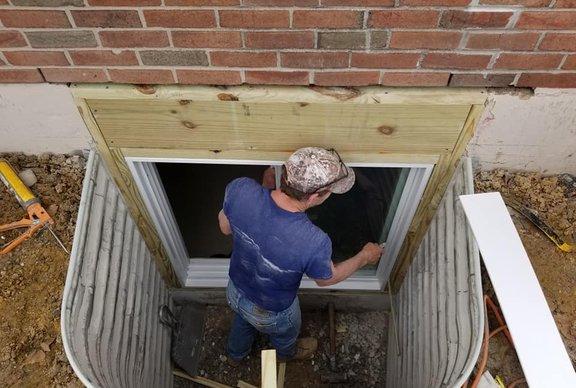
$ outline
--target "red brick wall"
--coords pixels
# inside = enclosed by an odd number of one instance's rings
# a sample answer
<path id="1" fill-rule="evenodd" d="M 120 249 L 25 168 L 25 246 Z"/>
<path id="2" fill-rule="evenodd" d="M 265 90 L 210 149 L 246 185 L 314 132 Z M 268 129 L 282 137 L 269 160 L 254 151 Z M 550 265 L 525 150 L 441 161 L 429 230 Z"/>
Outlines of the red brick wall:
<path id="1" fill-rule="evenodd" d="M 0 0 L 0 82 L 113 82 L 118 83 L 247 84 L 326 85 L 351 86 L 382 84 L 390 86 L 488 86 L 576 87 L 576 0 Z"/>

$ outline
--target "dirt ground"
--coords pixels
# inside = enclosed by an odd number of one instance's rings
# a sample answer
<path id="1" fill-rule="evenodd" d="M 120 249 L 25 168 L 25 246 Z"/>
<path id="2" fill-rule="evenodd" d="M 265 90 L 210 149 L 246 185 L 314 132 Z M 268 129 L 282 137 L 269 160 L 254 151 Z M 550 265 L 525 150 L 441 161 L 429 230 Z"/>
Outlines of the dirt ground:
<path id="1" fill-rule="evenodd" d="M 68 263 L 68 256 L 56 242 L 48 231 L 43 231 L 6 255 L 0 257 L 0 386 L 15 387 L 82 386 L 75 376 L 64 353 L 60 333 L 60 304 Z M 54 219 L 55 225 L 53 229 L 67 248 L 71 248 L 84 171 L 85 160 L 79 156 L 52 155 L 28 156 L 20 154 L 2 154 L 17 170 L 32 169 L 38 180 L 31 188 Z M 16 221 L 25 216 L 25 212 L 0 182 L 0 224 Z M 7 232 L 0 236 L 0 244 L 11 240 L 15 235 Z"/>
<path id="2" fill-rule="evenodd" d="M 385 382 L 387 339 L 387 314 L 383 312 L 344 313 L 336 310 L 337 372 L 346 372 L 349 377 L 347 382 L 339 385 L 330 385 L 335 387 L 382 387 Z M 212 306 L 208 308 L 204 334 L 202 355 L 199 364 L 199 375 L 234 387 L 239 380 L 259 386 L 261 369 L 260 350 L 269 348 L 266 338 L 260 337 L 253 349 L 253 353 L 237 368 L 229 366 L 226 361 L 226 341 L 233 314 L 227 306 Z M 286 367 L 285 388 L 325 387 L 330 386 L 322 382 L 321 376 L 330 371 L 329 360 L 329 324 L 327 311 L 307 312 L 303 311 L 302 336 L 312 336 L 319 340 L 319 349 L 312 360 L 289 362 Z M 177 387 L 193 386 L 181 379 L 177 379 Z"/>
<path id="3" fill-rule="evenodd" d="M 573 364 L 576 364 L 576 252 L 567 253 L 560 250 L 548 238 L 523 216 L 511 210 L 512 217 L 533 266 Z M 479 172 L 475 178 L 476 192 L 498 191 L 539 212 L 540 217 L 551 226 L 567 241 L 574 241 L 576 229 L 576 187 L 561 176 L 543 176 L 532 173 L 513 173 L 502 170 L 488 172 Z M 490 340 L 490 352 L 488 369 L 492 374 L 501 376 L 506 384 L 524 376 L 515 353 L 501 333 Z M 485 279 L 484 289 L 493 295 L 489 280 Z M 491 322 L 491 329 L 497 328 L 497 324 Z"/>

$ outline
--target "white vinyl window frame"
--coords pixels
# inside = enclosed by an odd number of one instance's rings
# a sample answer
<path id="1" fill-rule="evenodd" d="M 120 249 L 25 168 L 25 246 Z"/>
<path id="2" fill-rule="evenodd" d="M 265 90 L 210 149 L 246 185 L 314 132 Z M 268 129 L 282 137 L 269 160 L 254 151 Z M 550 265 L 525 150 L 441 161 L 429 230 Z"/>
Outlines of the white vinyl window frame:
<path id="1" fill-rule="evenodd" d="M 162 243 L 181 283 L 186 287 L 213 288 L 226 287 L 228 280 L 229 259 L 209 258 L 190 258 L 172 208 L 154 163 L 179 163 L 241 165 L 282 165 L 284 161 L 272 160 L 217 159 L 140 157 L 126 157 L 126 161 L 142 198 Z M 346 163 L 352 167 L 403 168 L 409 168 L 408 176 L 391 224 L 384 253 L 376 270 L 376 274 L 361 270 L 344 281 L 327 288 L 349 290 L 383 290 L 387 283 L 401 247 L 431 174 L 434 165 L 422 163 L 359 163 Z M 318 288 L 315 282 L 305 276 L 300 287 L 309 289 Z"/>

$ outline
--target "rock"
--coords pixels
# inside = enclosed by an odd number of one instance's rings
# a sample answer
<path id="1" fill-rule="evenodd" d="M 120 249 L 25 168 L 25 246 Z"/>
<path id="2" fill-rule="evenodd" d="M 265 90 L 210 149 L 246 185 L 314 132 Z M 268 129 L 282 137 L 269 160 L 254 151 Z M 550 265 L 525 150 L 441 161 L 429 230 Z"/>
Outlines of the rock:
<path id="1" fill-rule="evenodd" d="M 33 186 L 37 181 L 37 177 L 31 169 L 25 169 L 20 171 L 18 175 L 25 185 L 29 187 Z"/>
<path id="2" fill-rule="evenodd" d="M 41 343 L 40 345 L 43 351 L 46 352 L 50 352 L 50 346 L 53 341 L 53 338 L 52 340 L 46 341 Z"/>
<path id="3" fill-rule="evenodd" d="M 224 355 L 220 355 L 219 358 L 222 363 L 223 361 L 223 363 L 227 361 L 227 357 Z"/>
<path id="4" fill-rule="evenodd" d="M 23 366 L 37 363 L 42 362 L 45 360 L 45 355 L 44 351 L 40 350 L 37 350 L 32 353 L 28 355 L 23 363 Z"/>
<path id="5" fill-rule="evenodd" d="M 57 212 L 59 208 L 59 206 L 55 204 L 52 204 L 48 206 L 46 210 L 47 210 L 48 214 L 53 217 Z"/>

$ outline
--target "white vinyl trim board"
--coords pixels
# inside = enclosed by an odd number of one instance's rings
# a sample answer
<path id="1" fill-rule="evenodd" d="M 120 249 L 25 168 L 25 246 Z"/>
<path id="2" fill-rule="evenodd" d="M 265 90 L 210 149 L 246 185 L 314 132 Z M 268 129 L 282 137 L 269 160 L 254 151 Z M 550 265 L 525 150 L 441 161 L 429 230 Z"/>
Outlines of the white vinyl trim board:
<path id="1" fill-rule="evenodd" d="M 528 384 L 532 388 L 548 387 L 561 388 L 576 387 L 576 374 L 569 357 L 528 256 L 502 198 L 500 193 L 486 193 L 480 194 L 459 196 L 476 240 L 510 332 L 523 370 Z"/>

